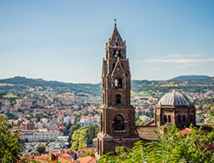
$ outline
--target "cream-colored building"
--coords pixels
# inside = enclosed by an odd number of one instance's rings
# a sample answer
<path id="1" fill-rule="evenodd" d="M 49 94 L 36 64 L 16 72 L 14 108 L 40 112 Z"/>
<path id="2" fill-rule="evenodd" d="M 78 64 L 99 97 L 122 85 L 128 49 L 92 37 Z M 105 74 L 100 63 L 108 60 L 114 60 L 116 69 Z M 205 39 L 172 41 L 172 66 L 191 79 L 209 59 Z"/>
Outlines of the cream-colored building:
<path id="1" fill-rule="evenodd" d="M 53 141 L 57 139 L 61 134 L 61 133 L 57 131 L 53 132 L 41 132 L 34 130 L 22 130 L 21 139 L 26 140 L 26 138 L 29 142 L 34 141 L 32 142 L 45 141 Z"/>

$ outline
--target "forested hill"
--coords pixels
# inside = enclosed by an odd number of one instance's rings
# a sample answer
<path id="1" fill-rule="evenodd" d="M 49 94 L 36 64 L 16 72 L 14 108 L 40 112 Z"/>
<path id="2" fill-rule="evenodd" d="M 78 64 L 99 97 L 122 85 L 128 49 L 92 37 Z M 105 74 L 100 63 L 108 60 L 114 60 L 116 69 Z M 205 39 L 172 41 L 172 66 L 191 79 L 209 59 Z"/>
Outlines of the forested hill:
<path id="1" fill-rule="evenodd" d="M 92 94 L 96 95 L 100 95 L 101 91 L 101 84 L 81 84 L 67 83 L 55 81 L 46 81 L 42 79 L 32 79 L 24 77 L 21 77 L 17 76 L 17 77 L 5 79 L 1 79 L 0 82 L 3 85 L 0 85 L 0 90 L 14 89 L 17 90 L 26 89 L 29 87 L 35 88 L 36 87 L 41 87 L 44 89 L 48 87 L 52 88 L 60 93 L 63 93 L 69 91 L 69 92 L 82 93 Z"/>
<path id="2" fill-rule="evenodd" d="M 171 80 L 193 80 L 206 79 L 210 78 L 210 76 L 204 75 L 182 75 L 184 76 L 180 76 L 170 79 Z"/>
<path id="3" fill-rule="evenodd" d="M 67 83 L 55 81 L 47 81 L 40 79 L 31 79 L 23 77 L 16 77 L 12 78 L 6 79 L 1 79 L 0 82 L 0 90 L 11 91 L 20 91 L 24 90 L 26 91 L 30 88 L 34 88 L 39 87 L 44 90 L 49 87 L 50 88 L 59 93 L 71 92 L 78 93 L 97 95 L 101 96 L 101 84 L 81 84 Z M 177 80 L 175 85 L 173 80 L 161 81 L 136 80 L 132 80 L 132 91 L 135 92 L 149 92 L 150 95 L 157 94 L 155 93 L 160 92 L 165 93 L 170 91 L 176 87 L 176 89 L 180 91 L 197 92 L 205 92 L 208 90 L 213 90 L 214 92 L 214 79 L 213 77 L 211 78 L 202 79 L 188 80 Z"/>
<path id="4" fill-rule="evenodd" d="M 140 80 L 142 81 L 136 80 L 132 81 L 132 91 L 136 92 L 149 91 L 151 95 L 151 92 L 168 92 L 173 89 L 176 88 L 176 90 L 190 92 L 207 92 L 205 91 L 210 90 L 214 91 L 214 77 L 210 77 L 212 78 L 201 79 L 193 80 L 179 80 L 174 83 L 174 81 L 173 80 L 161 81 L 156 81 Z"/>

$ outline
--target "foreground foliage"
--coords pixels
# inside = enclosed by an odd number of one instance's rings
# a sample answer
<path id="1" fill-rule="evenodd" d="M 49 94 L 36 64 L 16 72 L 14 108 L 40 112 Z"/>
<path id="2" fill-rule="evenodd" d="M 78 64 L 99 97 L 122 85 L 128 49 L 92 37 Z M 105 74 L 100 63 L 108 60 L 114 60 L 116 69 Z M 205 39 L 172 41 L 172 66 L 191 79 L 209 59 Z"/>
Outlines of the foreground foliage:
<path id="1" fill-rule="evenodd" d="M 12 131 L 11 129 L 12 127 L 4 117 L 3 115 L 0 115 L 0 162 L 3 163 L 10 163 L 17 162 L 19 159 L 19 154 L 22 152 L 23 148 L 23 143 L 19 136 L 21 133 L 18 131 Z"/>
<path id="2" fill-rule="evenodd" d="M 191 134 L 189 133 L 182 135 L 180 134 L 178 129 L 174 126 L 173 126 L 169 128 L 162 128 L 162 131 L 164 131 L 164 134 L 159 134 L 159 142 L 151 142 L 143 145 L 142 141 L 137 142 L 133 148 L 129 149 L 123 146 L 121 147 L 116 147 L 115 152 L 117 156 L 110 156 L 111 152 L 104 155 L 99 159 L 98 163 L 119 163 L 124 162 L 122 163 L 146 162 L 151 163 L 155 162 L 168 163 L 168 162 L 175 163 L 183 163 L 187 162 L 196 163 L 194 162 L 201 163 L 209 163 L 214 162 L 214 152 L 207 150 L 206 146 L 211 143 L 214 143 L 214 131 L 207 133 L 201 130 L 203 129 L 192 128 Z"/>

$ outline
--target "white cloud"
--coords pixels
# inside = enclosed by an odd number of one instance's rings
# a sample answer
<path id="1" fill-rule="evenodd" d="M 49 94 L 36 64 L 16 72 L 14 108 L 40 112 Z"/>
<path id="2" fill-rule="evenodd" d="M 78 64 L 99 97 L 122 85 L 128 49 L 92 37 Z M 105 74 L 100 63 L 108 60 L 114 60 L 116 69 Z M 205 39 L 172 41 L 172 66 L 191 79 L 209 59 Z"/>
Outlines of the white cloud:
<path id="1" fill-rule="evenodd" d="M 178 54 L 177 54 L 173 54 L 171 55 L 167 55 L 160 58 L 181 58 L 183 56 Z"/>
<path id="2" fill-rule="evenodd" d="M 195 54 L 181 55 L 174 54 L 172 55 L 168 55 L 158 58 L 145 60 L 141 61 L 137 61 L 137 63 L 148 62 L 166 63 L 173 63 L 188 64 L 193 63 L 210 62 L 214 62 L 214 58 L 195 58 L 202 55 L 198 54 Z"/>
<path id="3" fill-rule="evenodd" d="M 202 55 L 200 54 L 190 54 L 186 56 L 193 57 L 197 57 Z"/>
<path id="4" fill-rule="evenodd" d="M 150 71 L 156 71 L 161 69 L 156 67 L 155 67 L 151 67 L 153 68 L 148 68 L 143 70 Z"/>
<path id="5" fill-rule="evenodd" d="M 5 37 L 4 36 L 0 36 L 0 39 L 4 39 Z"/>
<path id="6" fill-rule="evenodd" d="M 145 62 L 155 62 L 170 63 L 193 63 L 208 62 L 213 62 L 214 60 L 214 58 L 200 59 L 196 59 L 182 58 L 169 59 L 165 59 L 159 58 L 161 59 L 153 59 L 143 61 Z"/>
<path id="7" fill-rule="evenodd" d="M 181 64 L 183 65 L 175 66 L 174 69 L 184 69 L 190 67 L 197 66 L 197 64 L 184 64 L 186 65 Z"/>

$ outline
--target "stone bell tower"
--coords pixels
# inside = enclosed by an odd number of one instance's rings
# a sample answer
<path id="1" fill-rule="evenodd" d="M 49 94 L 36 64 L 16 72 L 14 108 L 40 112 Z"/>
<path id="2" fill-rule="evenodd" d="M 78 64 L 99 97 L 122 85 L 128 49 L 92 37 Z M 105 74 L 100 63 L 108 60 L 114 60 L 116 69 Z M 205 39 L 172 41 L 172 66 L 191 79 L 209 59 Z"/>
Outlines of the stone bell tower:
<path id="1" fill-rule="evenodd" d="M 135 109 L 130 103 L 131 78 L 129 65 L 129 61 L 126 56 L 126 42 L 122 40 L 115 23 L 114 30 L 111 37 L 106 45 L 106 59 L 103 59 L 102 78 L 102 90 L 103 104 L 100 108 L 100 131 L 97 136 L 97 158 L 102 155 L 107 153 L 111 151 L 114 152 L 116 146 L 126 146 L 132 148 L 139 139 L 138 135 L 135 132 Z"/>

